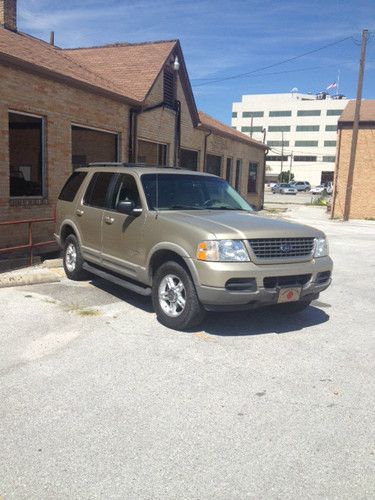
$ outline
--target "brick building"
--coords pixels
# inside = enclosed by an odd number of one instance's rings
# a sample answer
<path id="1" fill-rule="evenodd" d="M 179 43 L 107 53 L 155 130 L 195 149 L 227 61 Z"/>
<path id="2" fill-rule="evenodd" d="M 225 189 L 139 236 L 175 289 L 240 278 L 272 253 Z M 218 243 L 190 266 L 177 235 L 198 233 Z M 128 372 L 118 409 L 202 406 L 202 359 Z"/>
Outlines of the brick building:
<path id="1" fill-rule="evenodd" d="M 17 31 L 16 20 L 16 0 L 0 0 L 0 220 L 20 219 L 50 216 L 63 183 L 74 168 L 92 161 L 136 161 L 148 164 L 177 165 L 187 169 L 210 172 L 225 177 L 250 202 L 258 207 L 262 205 L 265 145 L 252 139 L 197 110 L 179 40 L 134 44 L 117 44 L 90 48 L 64 49 Z M 25 231 L 3 228 L 0 237 L 0 246 L 25 241 Z M 49 238 L 52 233 L 52 223 L 39 229 L 38 238 Z"/>
<path id="2" fill-rule="evenodd" d="M 361 104 L 358 138 L 349 215 L 350 219 L 375 218 L 375 100 L 364 100 Z M 346 194 L 348 179 L 348 173 L 354 117 L 355 101 L 350 101 L 338 121 L 338 139 L 336 167 L 334 184 L 335 188 L 332 210 L 332 216 L 335 218 L 342 218 L 346 201 Z"/>

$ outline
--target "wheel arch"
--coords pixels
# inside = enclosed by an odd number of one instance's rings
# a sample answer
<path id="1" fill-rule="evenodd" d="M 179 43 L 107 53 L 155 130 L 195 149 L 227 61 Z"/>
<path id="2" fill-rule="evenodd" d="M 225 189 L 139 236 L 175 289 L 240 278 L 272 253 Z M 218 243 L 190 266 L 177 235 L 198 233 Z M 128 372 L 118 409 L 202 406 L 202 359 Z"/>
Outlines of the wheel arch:
<path id="1" fill-rule="evenodd" d="M 149 258 L 147 268 L 150 282 L 152 282 L 154 273 L 159 266 L 168 261 L 173 261 L 178 263 L 184 267 L 190 274 L 195 284 L 199 284 L 198 276 L 192 260 L 188 253 L 181 247 L 177 245 L 168 243 L 167 245 L 159 244 L 154 247 Z"/>

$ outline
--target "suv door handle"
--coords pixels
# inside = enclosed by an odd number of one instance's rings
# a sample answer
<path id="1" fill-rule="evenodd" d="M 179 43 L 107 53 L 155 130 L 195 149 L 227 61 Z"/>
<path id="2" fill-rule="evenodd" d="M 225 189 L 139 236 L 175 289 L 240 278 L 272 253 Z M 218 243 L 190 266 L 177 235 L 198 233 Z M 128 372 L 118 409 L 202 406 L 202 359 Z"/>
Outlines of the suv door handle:
<path id="1" fill-rule="evenodd" d="M 79 209 L 76 210 L 76 215 L 78 216 L 82 216 L 84 213 L 84 211 Z"/>
<path id="2" fill-rule="evenodd" d="M 105 223 L 110 224 L 112 224 L 113 223 L 115 219 L 112 217 L 106 216 L 104 219 Z"/>

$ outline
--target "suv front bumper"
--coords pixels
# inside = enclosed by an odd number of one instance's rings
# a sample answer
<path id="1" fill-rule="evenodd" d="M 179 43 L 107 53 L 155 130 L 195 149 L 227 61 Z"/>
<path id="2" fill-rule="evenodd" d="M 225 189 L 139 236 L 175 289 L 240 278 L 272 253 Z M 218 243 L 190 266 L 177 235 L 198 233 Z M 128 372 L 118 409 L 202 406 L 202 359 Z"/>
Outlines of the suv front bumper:
<path id="1" fill-rule="evenodd" d="M 305 284 L 299 285 L 293 283 L 284 286 L 301 286 L 300 300 L 307 301 L 316 299 L 322 291 L 326 289 L 331 283 L 331 274 L 334 262 L 328 257 L 322 257 L 304 263 L 269 265 L 256 265 L 252 263 L 211 263 L 195 261 L 197 276 L 204 280 L 211 280 L 213 284 L 196 284 L 197 293 L 200 300 L 207 310 L 250 309 L 277 303 L 280 289 L 283 285 L 272 287 L 264 287 L 264 278 L 284 278 L 305 275 L 311 275 Z M 229 290 L 225 285 L 229 280 L 253 278 L 256 284 L 253 290 Z M 326 280 L 321 281 L 322 273 L 329 273 Z"/>

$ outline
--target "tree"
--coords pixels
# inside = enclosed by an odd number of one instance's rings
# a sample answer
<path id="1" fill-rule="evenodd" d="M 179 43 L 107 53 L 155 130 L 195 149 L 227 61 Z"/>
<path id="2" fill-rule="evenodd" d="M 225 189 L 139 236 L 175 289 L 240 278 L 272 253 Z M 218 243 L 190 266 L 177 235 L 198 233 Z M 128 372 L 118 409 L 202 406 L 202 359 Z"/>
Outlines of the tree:
<path id="1" fill-rule="evenodd" d="M 284 171 L 278 175 L 278 181 L 281 183 L 287 183 L 293 180 L 294 179 L 294 175 L 292 172 L 291 174 L 289 170 L 288 171 Z M 290 178 L 289 176 L 290 174 Z"/>

